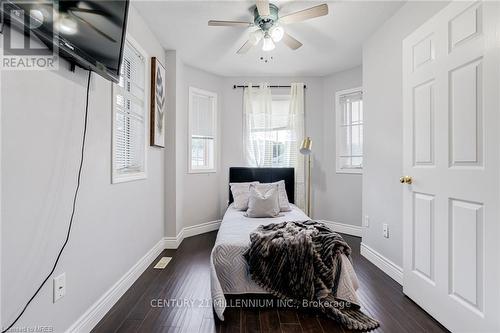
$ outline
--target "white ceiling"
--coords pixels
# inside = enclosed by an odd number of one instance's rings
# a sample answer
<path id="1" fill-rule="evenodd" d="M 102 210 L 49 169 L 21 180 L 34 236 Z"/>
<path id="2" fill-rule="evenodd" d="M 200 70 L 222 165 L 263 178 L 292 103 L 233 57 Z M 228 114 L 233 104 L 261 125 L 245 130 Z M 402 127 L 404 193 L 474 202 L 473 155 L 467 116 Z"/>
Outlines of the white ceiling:
<path id="1" fill-rule="evenodd" d="M 223 76 L 322 76 L 358 66 L 362 61 L 362 43 L 402 5 L 402 1 L 349 1 L 339 2 L 325 1 L 329 4 L 329 15 L 285 26 L 286 31 L 305 45 L 293 52 L 282 43 L 277 44 L 275 50 L 268 52 L 262 51 L 260 45 L 251 49 L 246 55 L 239 55 L 235 53 L 247 39 L 249 32 L 256 28 L 214 27 L 207 26 L 208 19 L 253 21 L 253 17 L 250 10 L 256 1 L 134 1 L 133 5 L 140 13 L 162 44 L 165 49 L 178 51 L 184 63 Z M 310 1 L 270 1 L 279 7 L 282 15 L 326 2 Z M 267 63 L 260 60 L 261 56 L 274 58 Z"/>

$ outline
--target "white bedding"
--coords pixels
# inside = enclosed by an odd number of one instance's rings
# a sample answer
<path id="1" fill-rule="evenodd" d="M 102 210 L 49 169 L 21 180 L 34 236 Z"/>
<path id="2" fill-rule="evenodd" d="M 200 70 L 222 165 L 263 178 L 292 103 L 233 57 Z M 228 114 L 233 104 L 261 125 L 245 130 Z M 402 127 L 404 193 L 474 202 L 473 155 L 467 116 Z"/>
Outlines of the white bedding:
<path id="1" fill-rule="evenodd" d="M 249 218 L 245 216 L 245 212 L 236 210 L 231 204 L 227 210 L 220 226 L 215 244 L 211 254 L 211 291 L 214 310 L 220 319 L 224 320 L 223 312 L 226 306 L 225 294 L 268 293 L 251 280 L 247 263 L 243 256 L 250 244 L 249 234 L 259 226 L 287 221 L 306 221 L 310 218 L 295 205 L 291 204 L 292 211 L 288 212 L 281 212 L 277 218 Z M 338 297 L 356 304 L 358 300 L 355 291 L 358 286 L 358 281 L 350 262 L 347 257 L 343 256 L 343 270 L 341 280 L 342 282 L 337 292 Z"/>
<path id="2" fill-rule="evenodd" d="M 214 310 L 220 319 L 224 319 L 223 315 L 226 305 L 224 294 L 267 293 L 267 292 L 257 285 L 250 277 L 247 263 L 243 256 L 245 252 L 249 247 L 250 241 L 249 234 L 259 226 L 286 221 L 307 221 L 309 219 L 305 213 L 295 205 L 291 204 L 292 211 L 286 212 L 281 212 L 279 216 L 274 218 L 251 218 L 244 216 L 245 212 L 236 210 L 231 203 L 224 216 L 218 232 L 217 238 L 211 254 L 211 291 Z"/>

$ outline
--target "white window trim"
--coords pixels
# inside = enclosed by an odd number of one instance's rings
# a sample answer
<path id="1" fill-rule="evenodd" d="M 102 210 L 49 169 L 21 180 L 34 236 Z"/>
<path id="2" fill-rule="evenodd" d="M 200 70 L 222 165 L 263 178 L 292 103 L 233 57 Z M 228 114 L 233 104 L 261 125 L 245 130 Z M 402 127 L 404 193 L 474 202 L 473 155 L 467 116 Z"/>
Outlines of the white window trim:
<path id="1" fill-rule="evenodd" d="M 218 97 L 217 93 L 193 87 L 189 87 L 189 94 L 188 127 L 188 173 L 193 174 L 216 173 L 218 164 L 218 129 L 217 125 L 218 117 Z M 214 155 L 213 168 L 199 168 L 193 169 L 192 166 L 192 128 L 191 121 L 193 112 L 192 107 L 192 98 L 193 94 L 197 94 L 211 97 L 214 111 L 213 124 L 212 124 L 214 131 Z"/>
<path id="2" fill-rule="evenodd" d="M 127 34 L 126 39 L 145 59 L 145 87 L 144 110 L 144 152 L 144 171 L 137 172 L 125 175 L 116 173 L 115 164 L 115 128 L 116 124 L 115 113 L 115 104 L 114 97 L 115 83 L 112 83 L 111 99 L 112 101 L 112 111 L 111 152 L 111 183 L 116 184 L 140 180 L 147 179 L 147 153 L 149 138 L 148 134 L 149 114 L 150 114 L 149 110 L 150 86 L 148 77 L 150 73 L 150 58 L 148 54 L 133 37 Z"/>
<path id="3" fill-rule="evenodd" d="M 347 169 L 341 168 L 340 158 L 339 153 L 342 149 L 341 144 L 341 135 L 340 131 L 341 115 L 340 97 L 344 95 L 350 94 L 358 92 L 363 92 L 363 86 L 354 88 L 342 90 L 335 93 L 335 107 L 336 121 L 335 125 L 336 133 L 336 173 L 341 174 L 363 174 L 363 168 L 351 169 Z M 365 117 L 364 116 L 364 107 L 363 110 L 363 129 L 364 127 L 364 121 Z M 364 159 L 364 153 L 363 156 Z"/>

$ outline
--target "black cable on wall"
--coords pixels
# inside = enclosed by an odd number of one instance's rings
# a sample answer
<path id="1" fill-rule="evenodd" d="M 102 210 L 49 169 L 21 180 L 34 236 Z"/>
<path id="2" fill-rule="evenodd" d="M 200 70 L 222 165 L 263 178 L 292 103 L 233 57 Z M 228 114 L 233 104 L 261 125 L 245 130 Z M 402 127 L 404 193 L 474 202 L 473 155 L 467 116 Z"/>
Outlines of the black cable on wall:
<path id="1" fill-rule="evenodd" d="M 69 224 L 65 240 L 62 246 L 59 251 L 55 261 L 50 271 L 31 297 L 24 306 L 20 313 L 12 323 L 6 328 L 2 330 L 2 333 L 5 333 L 13 327 L 23 315 L 30 303 L 31 303 L 54 272 L 65 248 L 68 243 L 72 228 L 76 207 L 78 195 L 80 187 L 82 170 L 84 161 L 84 155 L 86 140 L 88 119 L 89 103 L 91 76 L 91 72 L 89 69 L 88 75 L 85 110 L 84 121 L 83 135 L 82 139 L 80 161 L 77 176 L 77 183 L 74 194 L 73 198 L 72 209 L 71 215 L 69 220 Z"/>

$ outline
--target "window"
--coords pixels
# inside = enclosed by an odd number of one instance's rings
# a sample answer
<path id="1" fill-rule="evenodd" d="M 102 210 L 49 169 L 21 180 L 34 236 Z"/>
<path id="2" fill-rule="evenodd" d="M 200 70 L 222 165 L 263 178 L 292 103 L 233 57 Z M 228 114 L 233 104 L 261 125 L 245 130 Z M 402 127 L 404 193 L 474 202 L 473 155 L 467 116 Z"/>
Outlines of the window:
<path id="1" fill-rule="evenodd" d="M 271 109 L 269 113 L 256 111 L 251 122 L 253 125 L 250 129 L 250 140 L 254 149 L 258 149 L 262 152 L 259 157 L 260 161 L 256 159 L 252 159 L 252 166 L 265 167 L 294 167 L 297 157 L 299 140 L 303 138 L 297 138 L 296 132 L 290 116 L 290 96 L 286 95 L 272 95 Z M 257 101 L 253 106 L 255 109 L 259 107 Z"/>
<path id="2" fill-rule="evenodd" d="M 243 153 L 246 165 L 254 167 L 295 167 L 295 194 L 296 204 L 301 208 L 305 207 L 304 166 L 304 158 L 299 152 L 299 146 L 305 135 L 304 126 L 305 114 L 304 91 L 304 83 L 292 82 L 289 94 L 275 95 L 267 83 L 260 83 L 258 87 L 254 86 L 250 83 L 246 84 L 243 94 Z"/>
<path id="3" fill-rule="evenodd" d="M 191 87 L 189 89 L 189 173 L 201 173 L 216 172 L 216 168 L 215 164 L 216 158 L 216 136 L 217 130 L 216 126 L 217 120 L 217 94 L 199 89 Z"/>
<path id="4" fill-rule="evenodd" d="M 337 142 L 336 157 L 337 173 L 361 173 L 363 164 L 363 113 L 362 88 L 358 88 L 336 92 L 336 120 Z"/>
<path id="5" fill-rule="evenodd" d="M 112 182 L 116 183 L 146 178 L 146 141 L 145 137 L 146 129 L 146 111 L 147 107 L 146 90 L 146 73 L 147 57 L 143 51 L 139 49 L 136 43 L 131 40 L 127 39 L 124 49 L 119 82 L 118 84 L 113 84 L 113 146 L 112 169 Z"/>

